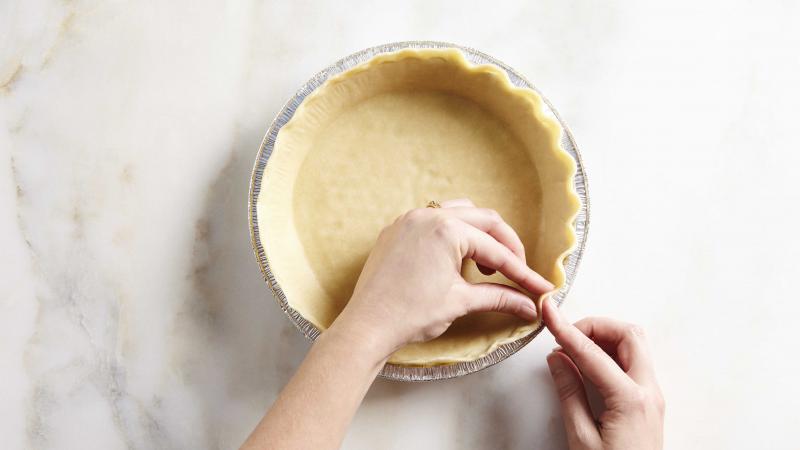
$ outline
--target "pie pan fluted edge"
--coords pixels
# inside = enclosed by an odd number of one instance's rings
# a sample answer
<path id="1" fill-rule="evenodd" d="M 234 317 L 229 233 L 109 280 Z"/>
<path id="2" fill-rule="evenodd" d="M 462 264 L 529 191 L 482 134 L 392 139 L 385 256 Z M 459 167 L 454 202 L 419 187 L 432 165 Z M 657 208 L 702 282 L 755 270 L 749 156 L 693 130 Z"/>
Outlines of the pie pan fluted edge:
<path id="1" fill-rule="evenodd" d="M 290 306 L 283 291 L 273 275 L 262 244 L 256 207 L 265 167 L 275 145 L 275 140 L 281 128 L 291 119 L 297 108 L 304 99 L 331 77 L 348 70 L 380 54 L 394 52 L 404 49 L 458 49 L 468 61 L 476 65 L 492 65 L 502 70 L 514 86 L 533 90 L 542 98 L 544 114 L 559 122 L 562 130 L 559 144 L 575 161 L 577 166 L 574 175 L 574 189 L 581 203 L 574 223 L 575 245 L 564 265 L 564 282 L 560 289 L 551 297 L 560 304 L 571 286 L 584 248 L 588 221 L 588 200 L 585 175 L 581 159 L 570 132 L 547 100 L 524 78 L 504 64 L 476 50 L 447 43 L 414 41 L 390 44 L 370 48 L 346 57 L 319 73 L 306 83 L 284 106 L 271 125 L 260 147 L 251 178 L 248 212 L 252 242 L 256 257 L 263 274 L 280 306 L 298 328 L 310 339 L 315 339 L 321 332 Z M 532 339 L 540 331 L 541 327 L 512 342 L 504 343 L 486 355 L 475 360 L 427 367 L 403 366 L 388 363 L 380 375 L 391 379 L 409 381 L 420 381 L 451 378 L 474 372 L 494 364 L 508 357 Z"/>

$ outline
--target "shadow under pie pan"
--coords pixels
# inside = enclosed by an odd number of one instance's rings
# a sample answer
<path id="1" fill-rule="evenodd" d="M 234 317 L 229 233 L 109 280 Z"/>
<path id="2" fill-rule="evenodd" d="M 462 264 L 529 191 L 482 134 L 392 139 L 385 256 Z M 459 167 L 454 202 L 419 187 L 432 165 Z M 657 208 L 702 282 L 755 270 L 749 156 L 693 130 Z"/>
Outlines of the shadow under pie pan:
<path id="1" fill-rule="evenodd" d="M 583 251 L 588 227 L 589 202 L 584 170 L 574 139 L 554 109 L 526 79 L 504 64 L 476 50 L 447 43 L 414 41 L 375 46 L 344 58 L 312 77 L 281 109 L 261 144 L 252 174 L 248 207 L 252 242 L 260 268 L 281 308 L 306 337 L 313 340 L 328 327 L 347 303 L 361 269 L 380 230 L 405 211 L 427 205 L 428 201 L 468 197 L 478 206 L 496 209 L 521 237 L 529 265 L 557 286 L 551 297 L 560 305 L 574 280 Z M 456 321 L 442 336 L 430 342 L 410 345 L 396 352 L 379 374 L 383 377 L 403 381 L 424 381 L 457 377 L 486 368 L 510 356 L 541 332 L 541 322 L 527 323 L 509 315 L 476 312 Z M 470 282 L 490 281 L 514 285 L 501 275 L 483 276 L 472 263 L 466 263 L 462 275 Z"/>

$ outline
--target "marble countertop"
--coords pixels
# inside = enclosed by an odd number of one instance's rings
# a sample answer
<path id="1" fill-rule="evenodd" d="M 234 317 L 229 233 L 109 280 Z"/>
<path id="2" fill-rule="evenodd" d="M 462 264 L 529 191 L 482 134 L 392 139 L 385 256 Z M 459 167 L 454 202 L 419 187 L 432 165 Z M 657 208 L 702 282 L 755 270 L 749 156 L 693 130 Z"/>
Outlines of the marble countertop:
<path id="1" fill-rule="evenodd" d="M 657 6 L 631 1 L 398 2 L 381 8 L 372 2 L 83 2 L 16 1 L 0 3 L 0 415 L 3 448 L 236 448 L 293 372 L 309 345 L 278 309 L 262 279 L 250 248 L 246 209 L 248 178 L 260 140 L 281 104 L 313 73 L 346 54 L 380 43 L 412 39 L 449 40 L 483 50 L 524 73 L 550 98 L 570 125 L 583 152 L 594 206 L 586 256 L 565 307 L 569 316 L 608 315 L 639 323 L 648 330 L 667 402 L 666 448 L 796 448 L 800 340 L 797 336 L 800 242 L 796 236 L 800 142 L 796 125 L 800 60 L 800 5 L 790 2 L 667 2 Z M 510 360 L 462 379 L 424 385 L 377 381 L 356 416 L 344 449 L 564 448 L 564 432 L 544 357 L 554 343 L 545 332 Z"/>

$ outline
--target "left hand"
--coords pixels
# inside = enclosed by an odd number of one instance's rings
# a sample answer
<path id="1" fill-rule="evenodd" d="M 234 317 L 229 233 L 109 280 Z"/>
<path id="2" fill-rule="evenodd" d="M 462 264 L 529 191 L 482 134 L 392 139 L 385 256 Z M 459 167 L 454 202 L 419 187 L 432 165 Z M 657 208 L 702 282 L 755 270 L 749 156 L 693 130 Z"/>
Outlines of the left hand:
<path id="1" fill-rule="evenodd" d="M 390 355 L 405 344 L 433 339 L 443 333 L 455 319 L 473 311 L 497 311 L 515 314 L 529 321 L 537 317 L 533 300 L 521 291 L 508 286 L 490 283 L 469 283 L 460 276 L 463 258 L 471 258 L 483 267 L 482 272 L 497 270 L 534 295 L 552 290 L 554 286 L 526 266 L 523 246 L 515 232 L 494 211 L 474 207 L 467 199 L 442 203 L 442 208 L 416 209 L 404 214 L 382 231 L 363 269 L 349 303 L 329 329 L 318 338 L 301 366 L 245 444 L 244 448 L 337 448 L 343 439 L 348 425 L 369 387 Z M 309 399 L 313 399 L 315 407 L 308 409 Z"/>
<path id="2" fill-rule="evenodd" d="M 360 336 L 362 342 L 377 343 L 382 356 L 387 357 L 405 344 L 430 340 L 442 334 L 458 317 L 477 311 L 497 311 L 516 315 L 526 320 L 535 320 L 536 308 L 530 297 L 519 290 L 495 283 L 469 283 L 461 276 L 462 260 L 470 257 L 485 269 L 497 270 L 532 294 L 537 295 L 550 291 L 554 286 L 526 265 L 523 245 L 515 231 L 493 210 L 477 208 L 468 200 L 456 200 L 442 203 L 442 208 L 419 208 L 405 213 L 381 232 L 359 278 L 351 299 L 330 330 L 347 329 L 347 334 Z"/>

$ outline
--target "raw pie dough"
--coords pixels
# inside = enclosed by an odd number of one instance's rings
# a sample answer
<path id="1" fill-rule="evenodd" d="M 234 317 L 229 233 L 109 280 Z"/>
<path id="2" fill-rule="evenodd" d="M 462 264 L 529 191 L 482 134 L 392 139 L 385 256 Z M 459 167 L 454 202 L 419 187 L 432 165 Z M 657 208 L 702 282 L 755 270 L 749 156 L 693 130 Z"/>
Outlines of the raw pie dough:
<path id="1" fill-rule="evenodd" d="M 261 236 L 270 267 L 290 306 L 320 329 L 327 329 L 348 301 L 363 264 L 381 228 L 409 209 L 423 206 L 429 201 L 468 197 L 479 206 L 496 209 L 519 234 L 525 246 L 527 260 L 531 267 L 559 287 L 564 281 L 563 262 L 575 242 L 573 223 L 580 204 L 573 186 L 575 162 L 559 145 L 561 130 L 557 122 L 543 115 L 541 97 L 531 90 L 513 87 L 504 72 L 492 65 L 472 66 L 457 49 L 439 50 L 406 50 L 382 55 L 332 78 L 304 100 L 288 123 L 280 131 L 266 168 L 257 210 Z M 390 363 L 406 365 L 432 365 L 475 360 L 508 343 L 525 336 L 538 326 L 501 313 L 478 313 L 457 320 L 444 335 L 430 342 L 406 346 L 391 356 Z M 471 262 L 465 265 L 465 278 L 474 282 L 487 280 L 513 284 L 500 275 L 482 276 Z"/>

